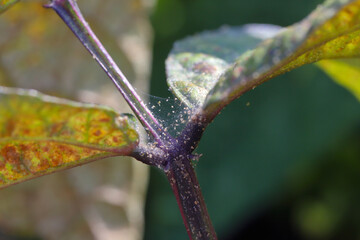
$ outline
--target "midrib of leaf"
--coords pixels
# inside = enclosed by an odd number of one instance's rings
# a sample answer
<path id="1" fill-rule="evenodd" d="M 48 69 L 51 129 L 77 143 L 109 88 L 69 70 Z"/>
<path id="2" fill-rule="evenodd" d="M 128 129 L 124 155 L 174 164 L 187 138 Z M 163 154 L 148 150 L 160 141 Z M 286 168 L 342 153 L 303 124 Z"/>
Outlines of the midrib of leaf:
<path id="1" fill-rule="evenodd" d="M 318 43 L 316 46 L 310 47 L 308 48 L 298 52 L 293 55 L 289 56 L 289 58 L 284 61 L 274 68 L 269 72 L 265 73 L 260 77 L 259 78 L 257 84 L 260 84 L 265 81 L 290 71 L 296 68 L 300 67 L 305 64 L 310 64 L 318 61 L 321 59 L 314 59 L 311 61 L 307 61 L 306 63 L 302 62 L 299 62 L 295 65 L 291 66 L 291 68 L 284 68 L 284 66 L 293 62 L 297 59 L 307 54 L 307 52 L 318 49 L 320 47 L 326 45 L 326 44 L 331 42 L 336 39 L 340 38 L 343 36 L 345 36 L 350 33 L 350 34 L 354 33 L 354 34 L 358 33 L 360 34 L 360 32 L 355 32 L 353 31 L 358 31 L 360 29 L 360 25 L 357 26 L 357 27 L 352 30 L 350 30 L 338 36 L 335 36 L 331 39 L 322 43 Z M 334 57 L 337 58 L 353 58 L 353 56 L 349 56 L 347 57 Z M 360 55 L 360 53 L 356 54 L 358 55 L 354 55 L 354 57 Z M 302 48 L 301 45 L 300 48 Z M 360 39 L 360 35 L 359 36 Z"/>

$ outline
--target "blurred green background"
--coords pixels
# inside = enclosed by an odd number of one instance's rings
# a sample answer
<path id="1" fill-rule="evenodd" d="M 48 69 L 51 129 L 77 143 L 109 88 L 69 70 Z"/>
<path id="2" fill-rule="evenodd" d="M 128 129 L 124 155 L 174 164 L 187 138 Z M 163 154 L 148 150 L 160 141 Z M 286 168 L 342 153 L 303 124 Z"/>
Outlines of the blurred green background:
<path id="1" fill-rule="evenodd" d="M 360 190 L 357 186 L 360 182 L 360 105 L 354 96 L 328 78 L 321 70 L 312 65 L 306 66 L 265 83 L 229 105 L 215 120 L 206 131 L 198 150 L 203 155 L 196 169 L 206 202 L 218 235 L 219 239 L 305 239 L 360 239 Z M 155 34 L 153 53 L 153 66 L 151 84 L 151 94 L 163 97 L 169 96 L 165 78 L 165 59 L 175 41 L 200 31 L 216 29 L 224 25 L 234 26 L 249 23 L 268 23 L 285 26 L 301 20 L 319 4 L 322 0 L 281 0 L 273 1 L 255 0 L 249 1 L 237 0 L 158 0 L 151 18 Z M 152 169 L 146 212 L 146 226 L 145 239 L 188 239 L 176 203 L 166 179 L 158 170 Z"/>
<path id="2" fill-rule="evenodd" d="M 336 240 L 341 239 L 349 240 L 360 239 L 360 190 L 357 185 L 360 181 L 360 103 L 349 92 L 336 84 L 315 66 L 309 65 L 274 79 L 247 93 L 224 109 L 205 133 L 197 152 L 203 154 L 196 168 L 205 199 L 219 238 L 223 240 L 246 239 Z M 166 82 L 164 62 L 174 42 L 187 36 L 206 30 L 216 29 L 224 25 L 236 26 L 248 23 L 268 23 L 285 26 L 301 20 L 323 0 L 278 0 L 274 1 L 258 0 L 154 0 L 156 5 L 152 12 L 151 20 L 154 31 L 153 60 L 151 83 L 151 95 L 163 97 L 170 96 Z M 13 50 L 30 61 L 22 65 L 29 69 L 16 68 L 8 61 L 15 78 L 25 79 L 20 87 L 30 87 L 49 92 L 42 80 L 58 91 L 61 86 L 65 96 L 74 97 L 83 84 L 94 102 L 94 95 L 104 101 L 106 95 L 111 104 L 120 105 L 117 98 L 112 98 L 106 87 L 119 97 L 113 86 L 67 29 L 52 27 L 50 35 L 58 41 L 37 41 L 38 36 L 46 36 L 44 28 L 32 28 L 37 45 L 21 40 L 29 37 L 27 32 L 21 33 L 19 44 L 24 45 L 32 53 L 49 56 L 40 61 L 8 40 L 11 36 L 10 31 L 0 35 L 0 43 L 10 44 L 11 49 L 5 44 L 0 50 L 3 57 L 11 56 Z M 9 208 L 8 216 L 2 213 L 3 225 L 16 219 L 13 209 L 24 219 L 34 207 L 43 211 L 42 215 L 30 216 L 27 221 L 32 225 L 47 223 L 25 235 L 39 239 L 60 239 L 66 231 L 73 231 L 66 225 L 76 226 L 88 235 L 75 235 L 75 239 L 90 239 L 90 229 L 65 219 L 63 225 L 54 232 L 49 226 L 49 219 L 43 216 L 53 214 L 57 219 L 66 216 L 64 208 L 56 203 L 68 203 L 72 217 L 80 219 L 79 208 L 74 202 L 89 202 L 88 196 L 74 193 L 84 191 L 84 187 L 71 188 L 71 184 L 61 187 L 61 183 L 76 183 L 72 176 L 79 170 L 86 184 L 100 174 L 122 178 L 123 185 L 119 184 L 117 178 L 111 184 L 127 191 L 131 183 L 139 183 L 138 176 L 128 176 L 131 171 L 117 162 L 108 160 L 104 169 L 95 164 L 91 165 L 95 171 L 83 167 L 68 173 L 53 175 L 16 186 L 2 191 L 1 201 L 8 203 L 12 209 L 3 204 L 2 209 Z M 121 46 L 110 44 L 111 51 L 130 79 L 136 79 L 135 86 L 146 93 L 146 56 L 139 54 L 149 46 L 151 30 L 146 28 L 147 21 L 146 13 L 139 1 L 110 1 L 101 9 L 97 7 L 101 0 L 82 0 L 90 5 L 84 11 L 90 22 L 109 44 L 116 38 Z M 145 240 L 188 239 L 176 202 L 165 176 L 156 169 L 152 169 L 146 208 Z M 71 78 L 66 71 L 53 72 L 52 66 L 60 58 L 65 64 L 63 69 L 75 69 Z M 136 54 L 120 51 L 135 49 L 129 43 L 139 43 L 139 39 L 144 41 Z M 11 232 L 0 225 L 0 240 Z M 52 233 L 54 238 L 40 237 L 39 232 Z M 16 192 L 17 203 L 9 198 L 12 191 Z M 14 224 L 15 233 L 22 235 L 18 223 Z M 118 213 L 110 207 L 105 216 Z M 37 195 L 46 200 L 46 206 L 36 199 Z M 26 18 L 18 14 L 21 23 L 29 23 Z M 56 36 L 66 30 L 65 40 Z M 45 191 L 41 184 L 47 185 L 48 189 L 61 191 Z M 79 86 L 66 80 L 75 79 Z M 89 194 L 96 188 L 88 186 Z M 110 223 L 109 230 L 117 230 Z M 135 222 L 136 227 L 141 228 L 141 223 Z M 28 11 L 32 14 L 41 16 L 37 12 Z M 134 55 L 139 60 L 132 63 Z M 114 167 L 113 163 L 119 165 L 119 169 Z M 42 65 L 42 60 L 50 65 Z M 33 79 L 41 80 L 34 84 Z M 54 80 L 51 85 L 48 79 Z M 20 32 L 13 30 L 13 34 Z"/>

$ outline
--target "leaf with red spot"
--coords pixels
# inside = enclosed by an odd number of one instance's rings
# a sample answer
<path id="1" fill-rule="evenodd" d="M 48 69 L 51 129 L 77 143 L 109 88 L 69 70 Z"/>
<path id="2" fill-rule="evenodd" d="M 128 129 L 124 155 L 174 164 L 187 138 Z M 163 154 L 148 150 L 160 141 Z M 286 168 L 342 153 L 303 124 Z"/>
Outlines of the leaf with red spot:
<path id="1" fill-rule="evenodd" d="M 83 164 L 94 160 L 112 156 L 120 156 L 129 155 L 138 143 L 138 134 L 129 120 L 132 115 L 120 116 L 108 108 L 65 100 L 41 94 L 37 91 L 0 87 L 0 188 L 36 177 Z"/>
<path id="2" fill-rule="evenodd" d="M 128 157 L 114 157 L 39 178 L 1 190 L 0 209 L 0 229 L 6 229 L 7 233 L 21 233 L 41 239 L 102 239 L 110 236 L 114 239 L 137 239 L 142 235 L 143 223 L 134 220 L 132 212 L 136 212 L 135 218 L 141 220 L 147 184 L 148 166 Z M 43 93 L 82 102 L 89 102 L 110 106 L 119 113 L 131 111 L 122 97 L 106 75 L 71 32 L 53 11 L 42 7 L 48 0 L 27 0 L 19 2 L 0 16 L 0 47 L 1 51 L 0 70 L 0 85 L 4 86 L 36 89 Z M 152 4 L 147 1 L 119 0 L 85 0 L 78 3 L 84 11 L 85 18 L 134 86 L 144 92 L 148 92 L 148 87 L 152 32 L 148 19 L 148 11 Z M 88 221 L 89 213 L 96 213 L 96 221 Z M 109 191 L 112 196 L 117 197 L 109 199 Z M 108 24 L 125 22 L 127 24 Z M 125 196 L 118 199 L 118 195 Z M 53 131 L 59 128 L 54 126 Z"/>
<path id="3" fill-rule="evenodd" d="M 167 74 L 168 76 L 167 81 L 170 88 L 181 101 L 191 108 L 199 106 L 203 104 L 208 93 L 215 85 L 221 74 L 242 54 L 249 50 L 254 48 L 261 42 L 266 39 L 275 35 L 282 28 L 274 25 L 260 24 L 251 24 L 240 27 L 224 27 L 216 31 L 208 31 L 176 42 L 166 61 Z"/>

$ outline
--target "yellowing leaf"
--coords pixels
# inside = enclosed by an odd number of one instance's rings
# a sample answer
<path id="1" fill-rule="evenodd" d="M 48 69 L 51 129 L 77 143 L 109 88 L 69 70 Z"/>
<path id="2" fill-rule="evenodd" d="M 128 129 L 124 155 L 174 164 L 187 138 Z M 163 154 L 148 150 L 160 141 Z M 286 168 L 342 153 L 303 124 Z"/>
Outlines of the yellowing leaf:
<path id="1" fill-rule="evenodd" d="M 18 0 L 0 0 L 0 14 L 5 11 L 16 3 L 20 1 Z"/>
<path id="2" fill-rule="evenodd" d="M 265 81 L 305 64 L 312 63 L 324 59 L 358 57 L 360 48 L 360 0 L 328 0 L 301 22 L 285 29 L 272 39 L 267 40 L 255 49 L 241 56 L 219 79 L 215 86 L 209 93 L 205 101 L 203 108 L 211 118 L 224 106 L 245 92 L 257 85 Z"/>
<path id="3" fill-rule="evenodd" d="M 41 94 L 33 90 L 14 89 L 1 87 L 0 92 L 0 188 L 32 178 L 63 169 L 83 164 L 90 161 L 111 156 L 129 155 L 137 144 L 138 140 L 138 135 L 135 129 L 131 127 L 128 121 L 129 116 L 120 117 L 110 109 L 88 104 L 84 104 L 60 99 Z"/>
<path id="4" fill-rule="evenodd" d="M 320 61 L 317 65 L 327 73 L 331 77 L 338 83 L 346 88 L 356 96 L 360 102 L 360 59 L 339 59 L 337 60 L 326 60 Z"/>
<path id="5" fill-rule="evenodd" d="M 176 44 L 167 61 L 168 82 L 170 87 L 181 100 L 191 107 L 199 107 L 210 122 L 222 108 L 244 93 L 265 81 L 305 64 L 311 63 L 325 59 L 356 58 L 360 56 L 360 0 L 328 0 L 302 21 L 287 28 L 280 29 L 270 25 L 249 25 L 242 28 L 236 27 L 218 31 L 209 32 L 182 40 Z M 348 89 L 356 84 L 352 83 L 351 85 L 347 84 Z M 253 45 L 260 43 L 257 47 Z"/>
<path id="6" fill-rule="evenodd" d="M 135 240 L 142 236 L 143 226 L 143 208 L 149 166 L 129 157 L 116 157 L 78 167 L 2 190 L 0 202 L 0 220 L 2 228 L 14 233 L 25 232 L 27 236 L 36 236 L 41 239 L 81 239 L 106 238 Z M 42 7 L 48 0 L 26 0 L 20 2 L 0 16 L 0 47 L 1 51 L 0 72 L 0 85 L 6 86 L 36 89 L 44 93 L 83 102 L 91 102 L 110 106 L 120 113 L 130 111 L 122 97 L 105 74 L 71 32 L 53 11 Z M 147 92 L 150 68 L 152 31 L 149 24 L 147 10 L 144 6 L 145 1 L 131 0 L 79 0 L 78 3 L 90 25 L 134 86 L 143 92 Z M 109 188 L 130 200 L 130 205 L 120 197 L 110 202 L 107 197 Z M 95 221 L 89 221 L 88 212 L 98 213 Z M 147 8 L 153 4 L 146 1 Z M 74 206 L 74 202 L 80 202 Z"/>

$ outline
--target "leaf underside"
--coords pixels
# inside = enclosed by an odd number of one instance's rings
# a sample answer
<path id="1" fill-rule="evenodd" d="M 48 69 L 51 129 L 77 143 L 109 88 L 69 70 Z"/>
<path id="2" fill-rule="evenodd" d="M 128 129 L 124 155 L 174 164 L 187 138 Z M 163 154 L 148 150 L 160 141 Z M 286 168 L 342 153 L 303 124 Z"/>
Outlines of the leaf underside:
<path id="1" fill-rule="evenodd" d="M 28 90 L 0 87 L 0 188 L 36 177 L 89 162 L 94 160 L 112 156 L 129 155 L 138 143 L 138 134 L 129 122 L 129 116 L 119 116 L 111 109 L 89 104 L 83 104 L 44 95 L 32 90 Z"/>
<path id="2" fill-rule="evenodd" d="M 264 41 L 251 51 L 251 45 L 245 39 L 249 38 L 249 34 L 240 29 L 241 34 L 226 34 L 222 31 L 209 32 L 185 39 L 176 44 L 167 61 L 168 83 L 170 87 L 180 99 L 192 107 L 199 106 L 210 120 L 227 104 L 244 93 L 265 81 L 305 64 L 316 62 L 324 59 L 357 58 L 360 52 L 360 0 L 328 0 L 302 21 L 289 27 L 275 30 L 276 36 Z M 226 42 L 230 42 L 239 49 L 244 46 L 246 52 L 236 51 L 233 47 L 229 49 L 223 48 L 222 44 L 215 45 L 213 39 L 217 37 L 220 43 L 223 35 L 225 35 Z M 257 44 L 261 38 L 266 38 L 272 35 L 267 32 L 256 31 L 258 38 L 253 40 L 253 44 Z M 352 78 L 357 83 L 345 84 L 346 87 L 351 88 L 359 82 L 358 78 Z M 212 51 L 204 50 L 200 45 L 211 46 Z M 239 28 L 231 28 L 228 32 L 240 30 Z M 206 36 L 213 34 L 212 39 Z M 194 97 L 197 93 L 201 97 Z M 236 61 L 228 62 L 232 59 Z"/>
<path id="3" fill-rule="evenodd" d="M 282 28 L 277 26 L 264 24 L 250 24 L 242 27 L 223 27 L 216 31 L 208 31 L 180 41 L 176 42 L 171 52 L 166 61 L 167 74 L 168 76 L 167 81 L 172 91 L 189 107 L 195 107 L 201 105 L 204 101 L 209 91 L 213 88 L 221 74 L 242 54 L 248 50 L 252 49 L 265 39 L 274 36 Z"/>

